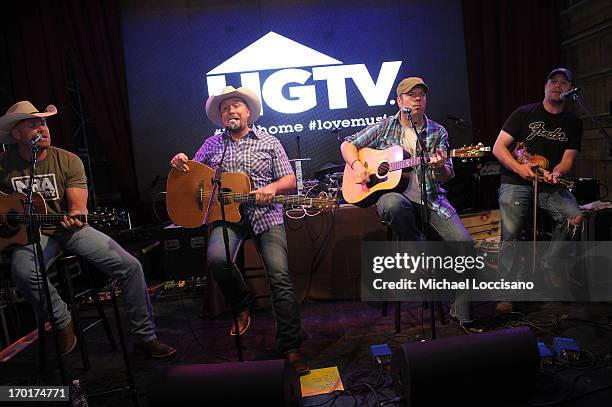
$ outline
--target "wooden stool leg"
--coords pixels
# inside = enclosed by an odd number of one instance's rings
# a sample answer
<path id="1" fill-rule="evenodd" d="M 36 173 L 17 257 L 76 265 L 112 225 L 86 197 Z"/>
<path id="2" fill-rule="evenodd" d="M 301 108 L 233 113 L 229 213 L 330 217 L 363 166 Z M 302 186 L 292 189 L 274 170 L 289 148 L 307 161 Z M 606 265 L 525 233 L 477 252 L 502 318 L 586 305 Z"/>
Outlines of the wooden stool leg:
<path id="1" fill-rule="evenodd" d="M 67 285 L 68 297 L 73 324 L 75 333 L 78 339 L 78 343 L 85 371 L 86 370 L 90 370 L 91 367 L 88 356 L 86 342 L 83 333 L 74 295 L 74 292 L 70 272 L 68 265 L 57 266 L 61 268 Z"/>
<path id="2" fill-rule="evenodd" d="M 81 269 L 85 276 L 90 287 L 92 287 L 93 295 L 93 301 L 100 319 L 102 322 L 104 328 L 112 350 L 117 349 L 117 345 L 109 322 L 104 311 L 101 303 L 99 297 L 99 291 L 94 288 L 94 284 L 90 274 L 89 269 L 85 261 L 80 261 Z"/>
<path id="3" fill-rule="evenodd" d="M 104 328 L 112 350 L 117 350 L 117 345 L 109 323 L 99 298 L 99 294 L 98 290 L 93 290 L 93 300 L 99 316 L 102 322 Z"/>
<path id="4" fill-rule="evenodd" d="M 395 306 L 395 332 L 398 333 L 401 331 L 400 323 L 401 317 L 401 303 L 400 301 L 396 301 Z"/>
<path id="5" fill-rule="evenodd" d="M 128 384 L 134 405 L 139 406 L 138 396 L 134 378 L 132 372 L 128 355 L 126 342 L 119 312 L 119 308 L 115 292 L 117 282 L 115 279 L 111 284 L 111 296 L 114 315 L 119 337 L 126 373 Z"/>
<path id="6" fill-rule="evenodd" d="M 439 320 L 442 325 L 446 325 L 446 320 L 443 305 L 441 301 L 437 301 L 436 303 L 438 311 Z"/>

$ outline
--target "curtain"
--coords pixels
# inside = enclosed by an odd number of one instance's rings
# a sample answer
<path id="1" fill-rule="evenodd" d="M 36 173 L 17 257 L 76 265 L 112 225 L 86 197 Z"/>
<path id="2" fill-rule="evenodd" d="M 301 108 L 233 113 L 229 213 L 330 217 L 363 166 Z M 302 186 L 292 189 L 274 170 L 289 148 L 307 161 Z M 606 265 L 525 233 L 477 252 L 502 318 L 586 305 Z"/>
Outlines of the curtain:
<path id="1" fill-rule="evenodd" d="M 8 22 L 2 28 L 8 54 L 7 63 L 14 101 L 30 100 L 41 110 L 51 103 L 58 107 L 58 115 L 49 121 L 54 145 L 70 150 L 74 148 L 73 132 L 75 119 L 69 105 L 69 96 L 67 87 L 68 69 L 72 68 L 79 85 L 83 104 L 100 143 L 112 168 L 112 176 L 125 203 L 129 206 L 137 205 L 138 196 L 132 150 L 127 91 L 120 25 L 120 8 L 117 0 L 89 0 L 85 2 L 77 0 L 55 1 L 34 0 L 25 4 L 11 3 Z"/>
<path id="2" fill-rule="evenodd" d="M 560 37 L 556 2 L 537 0 L 463 0 L 464 27 L 474 140 L 479 141 L 492 146 L 504 122 L 511 112 L 521 105 L 542 100 L 546 75 L 560 64 Z"/>

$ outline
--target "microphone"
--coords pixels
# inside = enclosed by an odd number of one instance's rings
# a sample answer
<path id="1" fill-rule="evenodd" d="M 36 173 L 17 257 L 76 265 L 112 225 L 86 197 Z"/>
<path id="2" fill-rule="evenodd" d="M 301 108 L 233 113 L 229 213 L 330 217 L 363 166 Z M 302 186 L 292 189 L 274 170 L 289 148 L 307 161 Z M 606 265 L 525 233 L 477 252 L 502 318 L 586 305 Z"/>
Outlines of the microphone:
<path id="1" fill-rule="evenodd" d="M 568 98 L 573 97 L 583 88 L 579 87 L 576 87 L 566 92 L 562 92 L 560 95 L 560 99 L 563 100 L 567 99 Z"/>
<path id="2" fill-rule="evenodd" d="M 225 129 L 232 131 L 238 128 L 238 124 L 235 119 L 230 119 L 225 127 L 227 128 Z"/>
<path id="3" fill-rule="evenodd" d="M 42 135 L 39 133 L 37 133 L 31 141 L 31 145 L 33 146 L 42 139 Z"/>
<path id="4" fill-rule="evenodd" d="M 404 114 L 409 115 L 411 114 L 412 109 L 408 107 L 402 107 L 401 110 Z"/>
<path id="5" fill-rule="evenodd" d="M 449 119 L 455 121 L 459 123 L 463 123 L 464 121 L 465 120 L 457 116 L 451 115 L 453 114 L 448 114 L 447 117 Z"/>

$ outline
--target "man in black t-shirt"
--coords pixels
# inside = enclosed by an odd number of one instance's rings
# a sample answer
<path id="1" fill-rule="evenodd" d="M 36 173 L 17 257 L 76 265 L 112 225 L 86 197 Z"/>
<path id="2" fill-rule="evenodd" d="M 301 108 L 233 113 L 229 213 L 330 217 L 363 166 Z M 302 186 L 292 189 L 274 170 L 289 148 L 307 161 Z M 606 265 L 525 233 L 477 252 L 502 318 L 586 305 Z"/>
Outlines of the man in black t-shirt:
<path id="1" fill-rule="evenodd" d="M 573 195 L 565 188 L 559 185 L 559 179 L 570 171 L 580 147 L 582 135 L 582 123 L 573 113 L 564 110 L 565 102 L 561 94 L 570 90 L 573 78 L 572 72 L 565 68 L 557 68 L 550 72 L 544 87 L 544 101 L 519 107 L 507 119 L 493 147 L 493 153 L 502 164 L 501 185 L 499 195 L 502 249 L 501 264 L 506 270 L 513 270 L 515 266 L 511 263 L 519 257 L 511 255 L 506 256 L 502 253 L 521 237 L 525 221 L 529 217 L 533 191 L 533 181 L 536 176 L 532 170 L 533 163 L 520 163 L 511 155 L 518 141 L 524 143 L 529 153 L 544 156 L 549 162 L 548 170 L 538 178 L 538 204 L 550 214 L 556 224 L 552 240 L 561 241 L 573 236 L 582 221 L 582 213 Z M 511 312 L 511 303 L 499 303 L 497 308 L 499 312 Z"/>

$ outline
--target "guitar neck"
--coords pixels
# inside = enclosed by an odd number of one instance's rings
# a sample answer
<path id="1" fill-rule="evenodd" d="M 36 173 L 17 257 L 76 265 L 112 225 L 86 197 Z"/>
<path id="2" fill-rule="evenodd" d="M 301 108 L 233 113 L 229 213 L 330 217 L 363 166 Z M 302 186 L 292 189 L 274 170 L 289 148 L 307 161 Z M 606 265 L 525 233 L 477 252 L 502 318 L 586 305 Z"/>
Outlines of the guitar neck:
<path id="1" fill-rule="evenodd" d="M 390 163 L 390 171 L 394 171 L 417 166 L 422 164 L 422 160 L 421 157 L 414 157 L 399 161 Z M 442 151 L 442 157 L 445 159 L 450 157 L 454 157 L 455 149 L 452 150 Z"/>
<path id="2" fill-rule="evenodd" d="M 34 217 L 39 224 L 54 225 L 59 224 L 63 220 L 64 216 L 78 220 L 85 223 L 91 218 L 95 218 L 95 215 L 85 215 L 49 214 L 35 214 Z M 21 213 L 10 213 L 2 216 L 9 221 L 15 222 L 24 225 L 28 225 L 31 221 L 32 215 Z"/>
<path id="3" fill-rule="evenodd" d="M 311 206 L 322 205 L 328 205 L 330 204 L 329 200 L 325 200 L 320 198 L 311 198 L 298 195 L 277 195 L 272 198 L 272 203 L 287 205 L 307 205 Z M 256 196 L 248 193 L 234 192 L 228 192 L 223 194 L 224 197 L 230 201 L 240 203 L 256 203 Z"/>
<path id="4" fill-rule="evenodd" d="M 574 189 L 574 182 L 570 179 L 566 177 L 562 176 L 558 176 L 560 177 L 557 177 L 557 182 L 563 186 L 571 190 Z M 547 171 L 538 166 L 534 166 L 536 167 L 532 167 L 538 175 L 542 176 L 546 175 Z"/>

